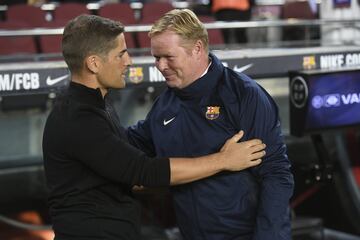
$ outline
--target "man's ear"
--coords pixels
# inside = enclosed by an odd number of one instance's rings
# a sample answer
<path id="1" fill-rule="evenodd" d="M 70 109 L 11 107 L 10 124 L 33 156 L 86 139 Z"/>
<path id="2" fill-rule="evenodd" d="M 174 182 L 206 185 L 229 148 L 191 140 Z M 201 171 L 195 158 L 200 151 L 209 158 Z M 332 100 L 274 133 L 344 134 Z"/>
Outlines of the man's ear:
<path id="1" fill-rule="evenodd" d="M 203 47 L 203 42 L 201 40 L 197 40 L 195 43 L 193 50 L 194 53 L 199 56 L 199 55 L 203 49 L 204 45 Z"/>
<path id="2" fill-rule="evenodd" d="M 95 74 L 98 73 L 101 66 L 102 65 L 100 57 L 96 55 L 89 55 L 85 60 L 85 64 L 87 69 L 91 72 Z"/>

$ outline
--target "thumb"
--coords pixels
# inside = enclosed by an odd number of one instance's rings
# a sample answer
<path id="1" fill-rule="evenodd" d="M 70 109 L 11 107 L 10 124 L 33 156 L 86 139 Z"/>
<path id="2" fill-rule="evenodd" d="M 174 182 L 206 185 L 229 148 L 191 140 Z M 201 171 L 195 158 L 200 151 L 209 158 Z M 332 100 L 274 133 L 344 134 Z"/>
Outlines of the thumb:
<path id="1" fill-rule="evenodd" d="M 231 138 L 231 141 L 235 142 L 235 143 L 239 141 L 243 136 L 244 135 L 244 131 L 242 130 L 241 130 Z"/>

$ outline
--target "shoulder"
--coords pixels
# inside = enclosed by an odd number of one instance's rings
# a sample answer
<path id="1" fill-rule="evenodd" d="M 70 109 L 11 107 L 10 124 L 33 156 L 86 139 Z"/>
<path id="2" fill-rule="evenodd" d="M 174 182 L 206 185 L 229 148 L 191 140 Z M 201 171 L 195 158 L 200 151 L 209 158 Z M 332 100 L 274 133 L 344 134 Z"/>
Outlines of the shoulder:
<path id="1" fill-rule="evenodd" d="M 224 91 L 228 94 L 234 94 L 238 97 L 244 98 L 245 97 L 251 96 L 254 94 L 259 94 L 259 93 L 264 90 L 258 85 L 256 81 L 247 75 L 246 74 L 237 72 L 227 67 L 225 67 L 223 73 L 222 80 L 220 85 L 223 91 Z"/>
<path id="2" fill-rule="evenodd" d="M 95 106 L 88 104 L 82 103 L 74 99 L 68 95 L 63 95 L 56 103 L 48 119 L 54 126 L 58 126 L 60 128 L 66 129 L 66 132 L 73 132 L 86 131 L 95 128 L 101 124 L 107 123 L 107 118 L 105 110 Z"/>
<path id="3" fill-rule="evenodd" d="M 161 92 L 158 97 L 154 100 L 153 105 L 151 111 L 158 109 L 162 109 L 167 108 L 173 104 L 176 100 L 177 99 L 174 93 L 170 88 L 167 88 Z"/>
<path id="4" fill-rule="evenodd" d="M 233 84 L 239 87 L 244 88 L 257 88 L 257 84 L 256 81 L 249 76 L 241 72 L 237 72 L 227 67 L 225 67 L 225 69 L 224 74 L 226 75 L 226 79 Z"/>

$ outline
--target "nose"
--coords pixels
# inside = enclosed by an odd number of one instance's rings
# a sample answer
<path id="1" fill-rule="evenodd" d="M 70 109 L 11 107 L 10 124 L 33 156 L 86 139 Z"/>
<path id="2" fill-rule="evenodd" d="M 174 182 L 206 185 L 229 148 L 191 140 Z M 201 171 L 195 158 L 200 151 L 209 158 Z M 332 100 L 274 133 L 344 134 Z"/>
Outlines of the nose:
<path id="1" fill-rule="evenodd" d="M 160 72 L 164 71 L 167 67 L 167 64 L 165 59 L 161 58 L 156 62 L 156 66 Z"/>
<path id="2" fill-rule="evenodd" d="M 132 59 L 129 53 L 127 52 L 126 51 L 126 56 L 124 57 L 126 57 L 125 61 L 125 65 L 129 66 L 132 65 Z"/>

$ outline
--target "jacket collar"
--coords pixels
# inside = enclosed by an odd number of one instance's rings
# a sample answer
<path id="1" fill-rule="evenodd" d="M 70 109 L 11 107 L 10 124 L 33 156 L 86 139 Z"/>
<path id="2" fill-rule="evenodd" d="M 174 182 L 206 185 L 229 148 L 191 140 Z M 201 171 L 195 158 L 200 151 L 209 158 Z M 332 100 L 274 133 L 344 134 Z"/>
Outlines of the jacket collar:
<path id="1" fill-rule="evenodd" d="M 105 102 L 103 97 L 102 96 L 100 89 L 95 89 L 89 88 L 84 85 L 71 81 L 69 87 L 69 93 L 70 97 L 75 99 L 75 100 L 85 104 L 93 105 L 93 106 L 105 109 Z"/>
<path id="2" fill-rule="evenodd" d="M 182 89 L 173 88 L 172 90 L 174 91 L 175 95 L 184 100 L 198 99 L 207 94 L 213 89 L 214 89 L 220 79 L 221 74 L 222 76 L 223 68 L 224 68 L 221 62 L 214 54 L 210 53 L 209 56 L 212 62 L 206 74 L 196 80 L 188 86 Z"/>

